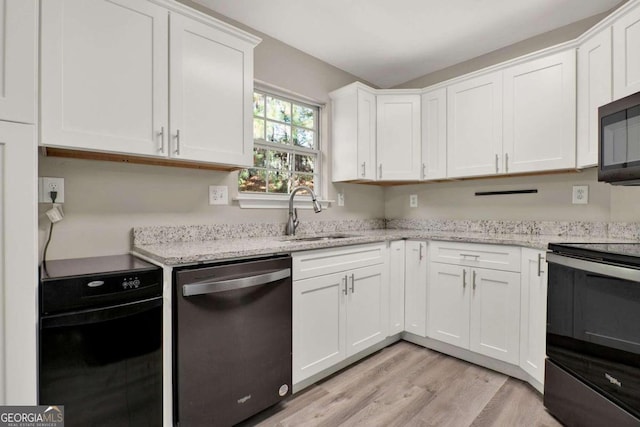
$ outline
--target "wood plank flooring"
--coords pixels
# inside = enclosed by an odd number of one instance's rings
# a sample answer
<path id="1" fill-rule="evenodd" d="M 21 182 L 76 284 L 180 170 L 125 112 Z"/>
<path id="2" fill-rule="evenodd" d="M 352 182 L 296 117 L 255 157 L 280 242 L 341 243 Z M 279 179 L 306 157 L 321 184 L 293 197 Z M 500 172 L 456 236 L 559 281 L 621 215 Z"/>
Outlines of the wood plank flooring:
<path id="1" fill-rule="evenodd" d="M 562 425 L 544 410 L 541 396 L 527 384 L 504 375 L 404 341 L 400 341 L 341 371 L 242 423 L 241 427 L 258 426 L 262 427 L 315 426 L 329 427 L 346 426 L 359 426 L 474 427 L 553 427 Z"/>

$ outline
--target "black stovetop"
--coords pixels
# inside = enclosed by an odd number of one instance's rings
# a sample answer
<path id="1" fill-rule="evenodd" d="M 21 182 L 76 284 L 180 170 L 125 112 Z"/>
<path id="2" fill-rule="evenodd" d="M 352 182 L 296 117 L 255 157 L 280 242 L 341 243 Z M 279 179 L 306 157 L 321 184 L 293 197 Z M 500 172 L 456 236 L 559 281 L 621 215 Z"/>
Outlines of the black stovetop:
<path id="1" fill-rule="evenodd" d="M 41 280 L 67 278 L 83 276 L 99 276 L 105 274 L 122 273 L 126 274 L 149 270 L 157 269 L 159 267 L 128 254 L 118 255 L 95 257 L 54 260 L 48 261 L 41 267 Z"/>
<path id="2" fill-rule="evenodd" d="M 554 252 L 594 260 L 634 266 L 640 266 L 640 242 L 636 243 L 558 243 L 549 243 L 549 249 Z"/>

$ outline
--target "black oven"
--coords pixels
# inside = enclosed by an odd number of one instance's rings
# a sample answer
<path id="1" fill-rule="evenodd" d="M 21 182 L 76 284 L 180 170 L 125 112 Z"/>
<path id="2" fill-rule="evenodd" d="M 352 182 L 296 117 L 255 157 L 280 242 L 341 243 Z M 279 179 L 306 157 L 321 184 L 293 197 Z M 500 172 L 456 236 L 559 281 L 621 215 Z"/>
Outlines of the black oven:
<path id="1" fill-rule="evenodd" d="M 640 425 L 640 244 L 549 244 L 552 253 L 547 254 L 548 267 L 547 344 L 547 357 L 545 384 L 545 404 L 552 414 L 568 425 Z"/>
<path id="2" fill-rule="evenodd" d="M 598 180 L 618 185 L 640 185 L 640 92 L 639 92 L 603 106 L 598 109 L 599 123 L 599 151 Z"/>

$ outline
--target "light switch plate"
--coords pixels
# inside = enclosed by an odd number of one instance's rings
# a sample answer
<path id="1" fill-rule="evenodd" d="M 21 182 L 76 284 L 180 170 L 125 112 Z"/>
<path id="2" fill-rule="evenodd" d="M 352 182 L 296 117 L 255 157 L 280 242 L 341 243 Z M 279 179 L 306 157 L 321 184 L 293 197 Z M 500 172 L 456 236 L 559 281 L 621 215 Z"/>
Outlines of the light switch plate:
<path id="1" fill-rule="evenodd" d="M 209 188 L 209 205 L 229 205 L 228 198 L 228 186 L 218 186 L 210 185 Z"/>
<path id="2" fill-rule="evenodd" d="M 418 195 L 416 194 L 411 194 L 409 200 L 409 206 L 412 208 L 417 208 L 418 206 Z"/>
<path id="3" fill-rule="evenodd" d="M 572 203 L 575 204 L 587 204 L 588 202 L 588 187 L 589 186 L 585 185 L 576 186 L 578 185 L 574 186 L 573 185 L 572 199 Z"/>
<path id="4" fill-rule="evenodd" d="M 340 207 L 344 206 L 345 202 L 344 193 L 339 193 L 337 194 L 338 198 L 338 206 Z"/>

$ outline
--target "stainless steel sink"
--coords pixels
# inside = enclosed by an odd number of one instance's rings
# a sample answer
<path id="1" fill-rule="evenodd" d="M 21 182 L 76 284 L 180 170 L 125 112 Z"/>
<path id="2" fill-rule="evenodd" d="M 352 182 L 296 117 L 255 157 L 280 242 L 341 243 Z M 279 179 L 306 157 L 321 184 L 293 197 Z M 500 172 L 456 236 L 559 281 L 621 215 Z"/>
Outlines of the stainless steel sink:
<path id="1" fill-rule="evenodd" d="M 347 238 L 358 237 L 359 236 L 347 234 L 332 234 L 330 235 L 319 236 L 299 237 L 294 237 L 286 239 L 287 242 L 305 242 L 320 241 L 324 241 Z"/>

